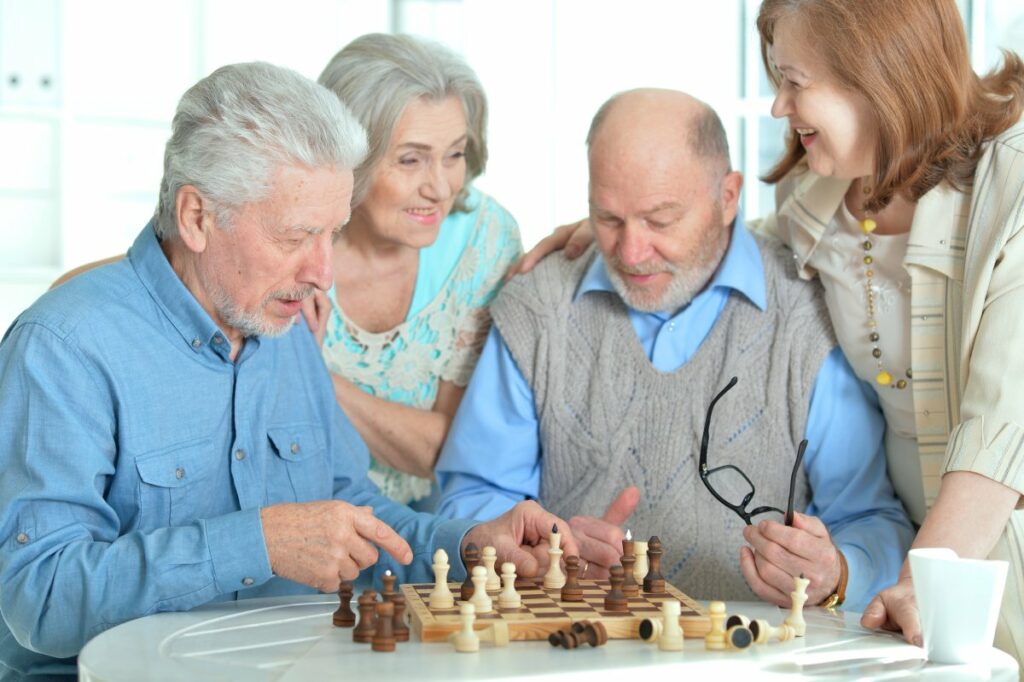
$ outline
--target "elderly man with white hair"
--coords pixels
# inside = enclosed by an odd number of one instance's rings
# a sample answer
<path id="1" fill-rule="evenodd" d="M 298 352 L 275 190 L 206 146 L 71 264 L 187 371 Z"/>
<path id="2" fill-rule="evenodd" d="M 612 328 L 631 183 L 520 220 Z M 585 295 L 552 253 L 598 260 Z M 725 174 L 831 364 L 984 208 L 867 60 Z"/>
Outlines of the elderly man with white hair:
<path id="1" fill-rule="evenodd" d="M 389 568 L 405 580 L 427 580 L 433 551 L 444 547 L 452 558 L 453 579 L 465 570 L 458 558 L 463 543 L 494 544 L 501 560 L 515 561 L 523 574 L 537 573 L 546 533 L 560 520 L 529 502 L 489 525 L 418 514 L 379 495 L 367 478 L 368 450 L 338 406 L 316 342 L 306 326 L 294 321 L 304 298 L 330 287 L 332 242 L 349 218 L 353 173 L 366 154 L 366 134 L 333 93 L 290 71 L 259 62 L 221 68 L 185 93 L 174 119 L 156 215 L 138 236 L 126 259 L 94 269 L 51 291 L 20 316 L 0 343 L 0 664 L 0 678 L 74 673 L 74 658 L 88 639 L 121 622 L 156 612 L 185 610 L 213 601 L 339 589 L 339 583 L 374 565 L 375 575 Z M 567 551 L 576 549 L 566 526 Z"/>

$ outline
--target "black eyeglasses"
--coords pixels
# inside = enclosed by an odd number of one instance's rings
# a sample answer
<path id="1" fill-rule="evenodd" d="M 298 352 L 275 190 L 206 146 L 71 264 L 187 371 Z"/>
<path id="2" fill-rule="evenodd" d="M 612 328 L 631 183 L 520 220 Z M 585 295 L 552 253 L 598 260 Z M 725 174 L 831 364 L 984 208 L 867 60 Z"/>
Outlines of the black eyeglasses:
<path id="1" fill-rule="evenodd" d="M 699 474 L 702 481 L 709 491 L 717 500 L 740 516 L 747 525 L 752 525 L 751 518 L 763 513 L 774 512 L 784 515 L 786 525 L 791 527 L 793 520 L 793 509 L 796 480 L 807 444 L 807 439 L 801 440 L 791 475 L 787 507 L 786 511 L 770 506 L 761 506 L 747 512 L 747 508 L 755 494 L 754 485 L 746 474 L 736 466 L 729 464 L 709 469 L 707 463 L 707 453 L 712 412 L 717 402 L 737 384 L 737 378 L 733 377 L 726 386 L 712 400 L 707 411 L 701 444 L 699 463 Z"/>

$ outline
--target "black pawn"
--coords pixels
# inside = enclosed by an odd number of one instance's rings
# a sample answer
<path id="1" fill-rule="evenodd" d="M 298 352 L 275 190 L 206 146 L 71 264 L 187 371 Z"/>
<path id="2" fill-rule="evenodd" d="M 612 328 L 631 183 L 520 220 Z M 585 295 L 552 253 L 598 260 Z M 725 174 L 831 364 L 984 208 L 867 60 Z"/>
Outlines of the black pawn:
<path id="1" fill-rule="evenodd" d="M 400 592 L 392 596 L 390 600 L 394 607 L 393 624 L 392 629 L 395 640 L 401 642 L 409 641 L 410 636 L 409 629 L 405 622 L 404 616 L 406 607 L 405 598 Z"/>
<path id="2" fill-rule="evenodd" d="M 624 580 L 622 590 L 627 597 L 640 597 L 640 587 L 637 583 L 633 574 L 634 566 L 636 560 L 635 555 L 624 554 L 621 559 L 621 562 L 624 573 Z"/>
<path id="3" fill-rule="evenodd" d="M 568 602 L 579 602 L 584 601 L 582 589 L 579 583 L 579 560 L 578 556 L 573 555 L 566 558 L 566 581 L 561 591 L 561 601 Z"/>
<path id="4" fill-rule="evenodd" d="M 649 570 L 643 581 L 643 589 L 645 593 L 665 593 L 665 581 L 660 572 L 660 565 L 662 554 L 662 546 L 660 540 L 657 536 L 652 536 L 648 542 L 648 548 L 647 552 L 648 556 Z"/>
<path id="5" fill-rule="evenodd" d="M 353 583 L 346 581 L 342 581 L 338 592 L 340 604 L 338 608 L 333 615 L 333 624 L 337 627 L 350 627 L 354 626 L 356 621 L 355 614 L 351 608 L 351 601 L 353 594 Z"/>
<path id="6" fill-rule="evenodd" d="M 466 578 L 461 586 L 460 597 L 462 601 L 468 601 L 472 596 L 474 591 L 474 587 L 471 579 L 473 568 L 480 564 L 480 552 L 477 546 L 473 543 L 469 543 L 466 548 L 464 554 L 464 564 L 466 568 Z"/>
<path id="7" fill-rule="evenodd" d="M 628 600 L 621 589 L 624 579 L 623 567 L 619 566 L 615 566 L 610 569 L 610 575 L 609 580 L 611 587 L 605 598 L 604 605 L 604 610 L 612 612 L 621 612 L 628 611 Z"/>
<path id="8" fill-rule="evenodd" d="M 391 652 L 395 651 L 396 641 L 392 628 L 394 611 L 394 604 L 386 600 L 375 605 L 376 611 L 376 627 L 371 642 L 372 651 Z"/>
<path id="9" fill-rule="evenodd" d="M 368 589 L 358 599 L 357 606 L 359 613 L 359 622 L 353 631 L 353 641 L 360 643 L 370 643 L 376 631 L 375 614 L 375 609 L 377 601 L 376 596 L 376 592 Z"/>

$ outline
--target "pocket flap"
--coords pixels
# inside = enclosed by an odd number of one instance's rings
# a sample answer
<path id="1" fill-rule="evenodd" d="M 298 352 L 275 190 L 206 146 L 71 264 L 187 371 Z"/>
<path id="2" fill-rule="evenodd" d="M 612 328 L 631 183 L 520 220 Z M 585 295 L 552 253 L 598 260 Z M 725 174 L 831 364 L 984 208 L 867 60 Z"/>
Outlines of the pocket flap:
<path id="1" fill-rule="evenodd" d="M 296 425 L 274 426 L 268 428 L 268 436 L 279 457 L 287 461 L 301 461 L 323 451 L 325 438 L 322 427 L 312 424 L 298 424 Z"/>
<path id="2" fill-rule="evenodd" d="M 159 487 L 172 488 L 187 485 L 194 480 L 199 480 L 209 468 L 214 456 L 211 447 L 211 441 L 207 439 L 199 442 L 192 443 L 142 455 L 136 458 L 136 465 L 140 478 L 146 483 Z"/>

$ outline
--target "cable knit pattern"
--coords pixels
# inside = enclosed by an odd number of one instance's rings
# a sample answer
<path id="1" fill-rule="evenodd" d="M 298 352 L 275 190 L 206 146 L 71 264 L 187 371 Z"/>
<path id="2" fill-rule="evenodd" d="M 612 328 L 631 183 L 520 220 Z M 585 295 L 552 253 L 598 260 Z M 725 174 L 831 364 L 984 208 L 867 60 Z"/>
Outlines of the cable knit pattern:
<path id="1" fill-rule="evenodd" d="M 371 395 L 422 409 L 431 409 L 436 399 L 439 380 L 446 380 L 463 387 L 467 384 L 478 359 L 490 327 L 488 307 L 501 285 L 504 274 L 522 251 L 518 226 L 510 214 L 493 199 L 474 189 L 470 202 L 476 219 L 469 242 L 439 293 L 419 312 L 391 330 L 375 333 L 361 329 L 346 316 L 333 298 L 323 350 L 324 359 L 330 371 L 349 380 Z M 397 471 L 371 457 L 370 477 L 387 497 L 406 504 L 430 495 L 432 480 Z"/>
<path id="2" fill-rule="evenodd" d="M 532 274 L 509 282 L 491 308 L 494 320 L 535 395 L 543 446 L 541 503 L 565 519 L 577 514 L 599 515 L 626 485 L 639 486 L 642 500 L 628 523 L 637 538 L 658 535 L 664 544 L 663 575 L 695 598 L 757 599 L 741 576 L 738 559 L 743 521 L 711 496 L 698 476 L 699 446 L 707 405 L 733 375 L 740 381 L 715 408 L 708 458 L 710 467 L 734 463 L 752 479 L 757 492 L 749 509 L 766 504 L 785 509 L 791 468 L 805 429 L 811 393 L 820 366 L 835 343 L 819 286 L 797 280 L 790 253 L 776 243 L 759 239 L 767 284 L 767 310 L 763 312 L 741 295 L 733 294 L 714 327 L 691 360 L 674 372 L 661 373 L 651 365 L 636 337 L 621 297 L 605 292 L 588 293 L 573 303 L 575 291 L 594 254 L 571 263 L 560 257 L 547 258 Z M 810 499 L 805 473 L 798 480 L 796 507 L 804 509 Z"/>

